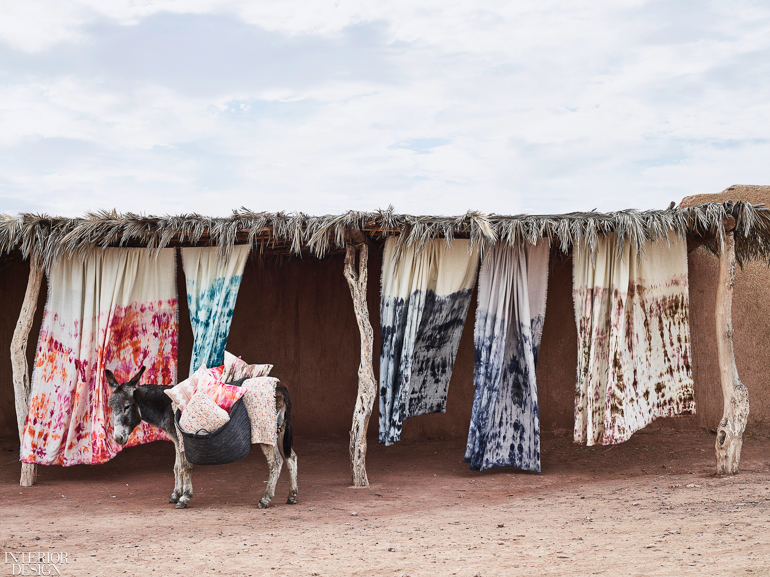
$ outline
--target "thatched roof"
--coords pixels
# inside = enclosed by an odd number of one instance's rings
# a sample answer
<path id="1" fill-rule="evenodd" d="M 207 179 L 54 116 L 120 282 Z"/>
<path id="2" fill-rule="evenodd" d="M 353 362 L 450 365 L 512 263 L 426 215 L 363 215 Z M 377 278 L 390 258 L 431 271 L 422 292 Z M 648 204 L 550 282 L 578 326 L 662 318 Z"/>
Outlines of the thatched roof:
<path id="1" fill-rule="evenodd" d="M 473 212 L 455 217 L 399 215 L 391 209 L 374 212 L 354 212 L 316 217 L 298 213 L 257 213 L 244 209 L 234 212 L 230 217 L 214 218 L 195 214 L 161 217 L 103 211 L 89 214 L 81 218 L 66 218 L 29 214 L 14 216 L 0 215 L 0 254 L 18 250 L 25 259 L 32 258 L 48 269 L 61 257 L 84 257 L 90 250 L 115 246 L 140 246 L 152 251 L 172 246 L 219 246 L 222 258 L 227 258 L 234 244 L 248 244 L 256 251 L 299 255 L 305 252 L 321 257 L 332 251 L 344 249 L 348 238 L 364 236 L 377 243 L 392 235 L 399 235 L 403 247 L 414 244 L 421 246 L 433 238 L 467 238 L 483 251 L 498 241 L 510 243 L 535 242 L 542 237 L 547 236 L 565 253 L 575 246 L 592 248 L 600 234 L 615 233 L 619 250 L 629 241 L 640 247 L 647 239 L 667 238 L 671 233 L 701 240 L 714 251 L 724 231 L 722 221 L 731 213 L 737 218 L 736 249 L 739 262 L 762 257 L 770 262 L 770 210 L 743 201 L 734 204 L 730 203 L 709 203 L 696 206 L 645 211 L 593 212 L 537 216 L 506 216 Z"/>
<path id="2" fill-rule="evenodd" d="M 700 194 L 686 197 L 679 203 L 679 208 L 689 207 L 712 202 L 722 203 L 729 200 L 738 201 L 745 201 L 755 205 L 760 204 L 770 207 L 770 186 L 764 185 L 732 185 L 720 193 Z"/>

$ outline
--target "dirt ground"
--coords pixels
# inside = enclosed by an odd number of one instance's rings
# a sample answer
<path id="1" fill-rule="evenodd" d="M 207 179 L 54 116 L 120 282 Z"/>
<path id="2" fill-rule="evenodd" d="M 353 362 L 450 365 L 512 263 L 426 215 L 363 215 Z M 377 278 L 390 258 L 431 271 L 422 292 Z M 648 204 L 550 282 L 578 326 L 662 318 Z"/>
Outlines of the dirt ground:
<path id="1" fill-rule="evenodd" d="M 0 539 L 4 562 L 0 575 L 13 575 L 11 552 L 67 552 L 67 563 L 57 566 L 62 575 L 268 575 L 272 576 L 423 575 L 493 576 L 498 575 L 709 575 L 770 575 L 770 438 L 749 435 L 744 443 L 741 473 L 735 477 L 715 478 L 714 436 L 706 432 L 677 432 L 663 429 L 637 435 L 624 445 L 588 448 L 574 445 L 567 435 L 550 434 L 543 437 L 541 475 L 502 468 L 475 474 L 463 462 L 464 440 L 401 444 L 389 448 L 371 443 L 368 456 L 369 489 L 350 489 L 346 442 L 298 440 L 300 504 L 287 506 L 288 480 L 284 470 L 273 507 L 265 511 L 256 508 L 268 472 L 261 451 L 253 451 L 245 460 L 229 465 L 196 468 L 193 473 L 195 495 L 188 510 L 178 510 L 165 502 L 173 487 L 171 444 L 163 443 L 128 449 L 103 466 L 41 467 L 36 487 L 18 487 L 19 466 L 11 442 L 0 448 Z"/>

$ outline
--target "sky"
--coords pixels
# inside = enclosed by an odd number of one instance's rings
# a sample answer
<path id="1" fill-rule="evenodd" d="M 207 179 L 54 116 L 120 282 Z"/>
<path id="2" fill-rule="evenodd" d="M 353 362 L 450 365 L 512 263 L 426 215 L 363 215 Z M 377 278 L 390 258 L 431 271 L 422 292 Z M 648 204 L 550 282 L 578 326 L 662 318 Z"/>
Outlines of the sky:
<path id="1" fill-rule="evenodd" d="M 453 215 L 472 210 L 500 214 L 542 214 L 574 211 L 662 208 L 691 194 L 718 192 L 733 184 L 770 184 L 770 3 L 763 1 L 527 0 L 408 0 L 320 0 L 242 1 L 186 0 L 35 1 L 0 0 L 0 213 L 32 212 L 75 217 L 100 208 L 148 214 L 202 214 L 225 217 L 234 209 L 332 214 L 353 210 L 393 209 L 400 213 Z"/>

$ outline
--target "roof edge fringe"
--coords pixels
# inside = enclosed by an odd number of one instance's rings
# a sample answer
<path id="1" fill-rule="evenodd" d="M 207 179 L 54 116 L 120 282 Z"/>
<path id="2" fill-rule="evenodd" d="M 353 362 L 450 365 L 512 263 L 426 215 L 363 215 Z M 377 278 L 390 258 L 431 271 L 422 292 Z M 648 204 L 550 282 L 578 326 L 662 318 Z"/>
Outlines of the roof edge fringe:
<path id="1" fill-rule="evenodd" d="M 241 208 L 228 217 L 207 217 L 195 213 L 161 217 L 111 211 L 91 212 L 80 218 L 53 217 L 43 214 L 0 215 L 0 254 L 18 250 L 25 259 L 31 259 L 49 270 L 61 258 L 85 258 L 91 250 L 125 246 L 140 246 L 155 254 L 163 248 L 175 246 L 217 246 L 222 259 L 228 259 L 235 244 L 247 244 L 253 250 L 299 255 L 308 252 L 320 258 L 332 251 L 344 248 L 351 231 L 360 230 L 372 240 L 381 241 L 390 236 L 399 236 L 399 251 L 414 245 L 419 251 L 432 239 L 443 238 L 449 245 L 455 237 L 467 238 L 483 253 L 498 241 L 511 244 L 534 243 L 546 236 L 564 253 L 574 247 L 593 250 L 600 234 L 615 233 L 618 252 L 630 243 L 641 249 L 648 240 L 668 239 L 671 233 L 693 238 L 716 254 L 724 234 L 723 219 L 732 214 L 736 219 L 736 255 L 739 263 L 758 259 L 770 262 L 770 209 L 743 201 L 722 203 L 712 202 L 691 207 L 641 211 L 631 210 L 604 213 L 578 212 L 559 215 L 497 215 L 470 211 L 464 215 L 453 217 L 396 214 L 392 207 L 374 212 L 351 211 L 338 215 L 310 216 L 303 213 L 279 213 L 256 212 Z"/>

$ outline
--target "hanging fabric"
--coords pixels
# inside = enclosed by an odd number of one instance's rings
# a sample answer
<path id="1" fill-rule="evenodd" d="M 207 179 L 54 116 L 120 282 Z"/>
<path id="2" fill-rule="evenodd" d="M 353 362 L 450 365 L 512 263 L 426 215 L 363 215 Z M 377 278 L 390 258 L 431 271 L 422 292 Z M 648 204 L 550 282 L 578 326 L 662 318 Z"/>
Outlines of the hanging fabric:
<path id="1" fill-rule="evenodd" d="M 576 389 L 574 441 L 588 444 L 618 444 L 659 417 L 695 413 L 694 386 L 691 370 L 687 254 L 686 240 L 672 234 L 669 247 L 665 240 L 645 243 L 641 253 L 628 241 L 618 253 L 616 235 L 599 236 L 596 251 L 574 250 L 573 293 L 578 335 L 578 380 Z"/>
<path id="2" fill-rule="evenodd" d="M 465 458 L 473 470 L 484 470 L 492 467 L 509 466 L 540 472 L 540 429 L 536 377 L 536 369 L 546 308 L 550 242 L 544 238 L 536 245 L 511 246 L 499 242 L 485 258 L 480 271 L 474 342 L 475 350 L 474 381 L 475 393 Z"/>
<path id="3" fill-rule="evenodd" d="M 420 252 L 414 247 L 404 247 L 397 256 L 397 239 L 389 238 L 385 244 L 382 273 L 381 320 L 380 397 L 379 442 L 389 445 L 400 440 L 404 420 L 414 416 L 445 411 L 449 383 L 458 346 L 471 298 L 478 261 L 478 252 L 470 249 L 469 240 L 454 240 L 449 247 L 444 239 L 430 240 Z"/>
<path id="4" fill-rule="evenodd" d="M 105 368 L 111 370 L 122 383 L 128 381 L 143 365 L 147 368 L 141 382 L 174 386 L 177 377 L 178 313 L 176 282 L 175 249 L 163 249 L 155 256 L 142 248 L 109 248 L 104 250 L 93 250 L 84 261 L 79 258 L 61 259 L 54 266 L 48 278 L 48 297 L 35 356 L 28 413 L 21 446 L 21 460 L 26 463 L 71 465 L 103 463 L 115 456 L 122 448 L 113 441 L 112 416 L 107 404 L 111 391 L 104 377 Z M 143 422 L 130 437 L 127 447 L 166 438 L 163 432 Z"/>
<path id="5" fill-rule="evenodd" d="M 190 370 L 190 376 L 200 367 L 214 367 L 222 365 L 224 361 L 224 354 L 242 276 L 249 251 L 248 245 L 234 245 L 232 249 L 229 259 L 223 263 L 219 257 L 219 247 L 195 248 L 182 248 L 183 269 L 186 279 L 187 299 L 194 339 Z"/>

